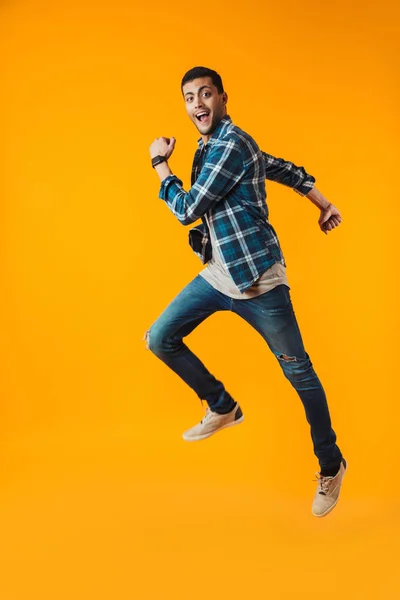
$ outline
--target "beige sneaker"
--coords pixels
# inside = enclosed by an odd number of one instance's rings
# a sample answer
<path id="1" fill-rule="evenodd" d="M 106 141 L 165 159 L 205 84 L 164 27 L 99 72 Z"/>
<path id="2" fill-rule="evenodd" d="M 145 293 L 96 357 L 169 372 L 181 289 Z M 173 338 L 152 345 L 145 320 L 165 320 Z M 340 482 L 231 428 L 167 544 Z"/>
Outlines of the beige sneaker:
<path id="1" fill-rule="evenodd" d="M 214 412 L 208 407 L 207 407 L 205 415 L 201 422 L 183 433 L 183 439 L 187 441 L 194 441 L 201 440 L 210 436 L 223 428 L 238 424 L 244 420 L 244 416 L 238 403 L 236 403 L 233 409 L 229 413 L 221 414 Z"/>
<path id="2" fill-rule="evenodd" d="M 345 459 L 342 459 L 338 473 L 334 476 L 323 476 L 317 472 L 316 474 L 318 482 L 317 490 L 313 501 L 312 510 L 312 514 L 317 517 L 322 517 L 326 515 L 334 508 L 338 501 L 343 479 L 347 469 L 347 464 Z"/>

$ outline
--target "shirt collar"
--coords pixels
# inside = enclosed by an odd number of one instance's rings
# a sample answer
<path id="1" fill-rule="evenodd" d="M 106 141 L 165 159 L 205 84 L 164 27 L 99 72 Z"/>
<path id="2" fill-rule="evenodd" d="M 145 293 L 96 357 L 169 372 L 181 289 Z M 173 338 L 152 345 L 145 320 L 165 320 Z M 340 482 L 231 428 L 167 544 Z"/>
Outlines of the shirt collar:
<path id="1" fill-rule="evenodd" d="M 213 146 L 219 138 L 223 136 L 228 126 L 232 121 L 231 117 L 227 114 L 221 119 L 216 128 L 209 139 L 206 145 L 209 146 Z M 199 149 L 204 146 L 204 142 L 201 136 L 197 141 Z"/>

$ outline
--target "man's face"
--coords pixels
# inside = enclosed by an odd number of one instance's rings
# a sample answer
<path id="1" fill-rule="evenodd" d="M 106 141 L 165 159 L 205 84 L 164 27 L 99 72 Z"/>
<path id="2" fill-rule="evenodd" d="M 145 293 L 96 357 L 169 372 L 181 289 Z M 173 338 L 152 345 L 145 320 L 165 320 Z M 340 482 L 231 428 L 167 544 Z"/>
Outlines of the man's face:
<path id="1" fill-rule="evenodd" d="M 186 109 L 189 116 L 203 136 L 209 137 L 217 126 L 219 122 L 226 114 L 227 93 L 219 94 L 217 88 L 214 86 L 210 77 L 202 77 L 186 83 L 182 88 Z M 206 116 L 196 116 L 201 114 L 206 112 Z"/>

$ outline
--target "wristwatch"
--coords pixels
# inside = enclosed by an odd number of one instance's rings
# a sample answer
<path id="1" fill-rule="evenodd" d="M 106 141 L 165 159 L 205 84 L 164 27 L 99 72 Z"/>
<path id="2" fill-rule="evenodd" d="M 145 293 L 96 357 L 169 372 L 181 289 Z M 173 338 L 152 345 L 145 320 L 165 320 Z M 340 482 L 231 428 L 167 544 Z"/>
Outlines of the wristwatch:
<path id="1" fill-rule="evenodd" d="M 162 155 L 158 155 L 153 158 L 152 159 L 152 166 L 153 168 L 157 165 L 165 161 L 167 161 L 167 157 Z"/>

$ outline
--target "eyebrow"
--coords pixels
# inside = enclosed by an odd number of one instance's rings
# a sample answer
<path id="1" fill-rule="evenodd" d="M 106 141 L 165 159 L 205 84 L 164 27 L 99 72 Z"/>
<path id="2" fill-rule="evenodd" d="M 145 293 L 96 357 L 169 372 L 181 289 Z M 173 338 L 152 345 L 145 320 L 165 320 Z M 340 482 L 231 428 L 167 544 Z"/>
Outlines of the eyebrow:
<path id="1" fill-rule="evenodd" d="M 207 85 L 204 85 L 200 87 L 198 91 L 201 92 L 201 90 L 202 90 L 207 87 L 207 88 L 212 89 L 211 86 Z M 185 95 L 185 97 L 189 94 L 194 94 L 194 92 L 187 92 Z"/>

